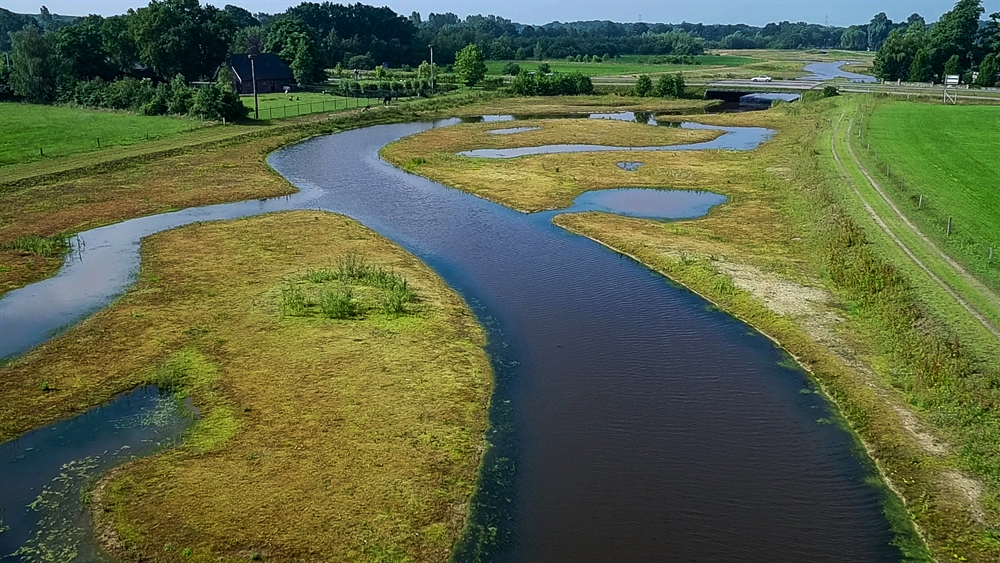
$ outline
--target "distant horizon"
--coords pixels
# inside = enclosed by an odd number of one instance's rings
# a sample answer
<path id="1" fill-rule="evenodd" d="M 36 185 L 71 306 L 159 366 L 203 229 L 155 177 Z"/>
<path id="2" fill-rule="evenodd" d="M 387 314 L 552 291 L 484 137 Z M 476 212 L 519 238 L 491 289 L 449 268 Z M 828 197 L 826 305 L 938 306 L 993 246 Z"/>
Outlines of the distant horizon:
<path id="1" fill-rule="evenodd" d="M 362 3 L 378 6 L 387 6 L 400 15 L 407 16 L 416 10 L 424 17 L 431 13 L 454 13 L 463 18 L 474 14 L 493 15 L 526 25 L 543 25 L 557 21 L 562 22 L 604 20 L 622 23 L 660 23 L 664 24 L 699 23 L 707 25 L 731 25 L 744 24 L 758 27 L 782 21 L 801 22 L 839 27 L 867 23 L 876 13 L 885 12 L 892 21 L 903 21 L 913 13 L 918 13 L 931 23 L 954 6 L 954 0 L 875 1 L 865 0 L 832 0 L 828 2 L 806 2 L 787 0 L 671 0 L 663 1 L 641 0 L 622 0 L 615 2 L 584 0 L 497 1 L 493 0 L 374 0 Z M 43 4 L 55 15 L 84 16 L 93 13 L 106 16 L 125 13 L 128 9 L 147 6 L 149 1 L 133 0 L 0 0 L 0 7 L 18 13 L 37 14 Z M 239 6 L 253 12 L 280 13 L 289 7 L 300 4 L 302 0 L 231 0 L 205 1 L 201 4 L 211 4 L 220 8 L 227 4 Z M 983 3 L 987 14 L 1000 12 L 1000 0 L 988 0 Z M 358 0 L 343 0 L 335 3 L 353 3 Z"/>

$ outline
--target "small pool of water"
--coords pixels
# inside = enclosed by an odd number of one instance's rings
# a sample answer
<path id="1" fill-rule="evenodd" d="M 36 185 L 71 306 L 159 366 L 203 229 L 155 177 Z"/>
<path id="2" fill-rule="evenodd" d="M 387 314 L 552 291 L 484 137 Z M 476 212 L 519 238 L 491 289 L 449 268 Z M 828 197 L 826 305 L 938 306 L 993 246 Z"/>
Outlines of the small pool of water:
<path id="1" fill-rule="evenodd" d="M 640 152 L 722 150 L 751 150 L 770 138 L 775 133 L 771 129 L 752 127 L 726 127 L 689 122 L 680 122 L 679 128 L 721 131 L 724 133 L 714 140 L 700 143 L 654 146 L 627 147 L 583 144 L 558 144 L 529 147 L 498 149 L 476 149 L 459 152 L 460 156 L 475 158 L 504 159 L 543 154 L 589 152 L 633 151 Z M 608 114 L 604 116 L 591 118 L 613 119 L 632 114 Z M 669 126 L 676 126 L 673 121 Z"/>
<path id="2" fill-rule="evenodd" d="M 501 135 L 509 135 L 532 131 L 539 130 L 542 128 L 540 127 L 517 127 L 513 128 L 501 129 L 487 131 L 488 134 Z"/>
<path id="3" fill-rule="evenodd" d="M 854 82 L 869 83 L 873 83 L 877 81 L 876 77 L 845 71 L 840 68 L 852 61 L 839 61 L 837 62 L 820 62 L 809 64 L 804 67 L 804 71 L 811 74 L 800 79 L 801 80 L 808 80 L 821 81 L 832 80 L 836 78 L 845 78 Z"/>
<path id="4" fill-rule="evenodd" d="M 531 214 L 541 219 L 549 220 L 557 214 L 595 211 L 642 218 L 672 220 L 697 218 L 707 214 L 712 207 L 723 203 L 728 199 L 724 196 L 704 191 L 676 190 L 637 188 L 625 188 L 585 192 L 576 198 L 572 206 L 559 210 Z"/>
<path id="5" fill-rule="evenodd" d="M 114 401 L 78 416 L 30 432 L 17 439 L 0 445 L 0 520 L 0 559 L 3 563 L 46 561 L 106 561 L 94 543 L 89 521 L 88 507 L 83 504 L 82 495 L 95 479 L 111 468 L 175 444 L 192 419 L 172 395 L 162 393 L 154 387 L 144 387 L 118 397 Z"/>
<path id="6" fill-rule="evenodd" d="M 644 165 L 644 163 L 638 162 L 620 162 L 616 165 L 623 170 L 632 172 L 637 170 Z"/>

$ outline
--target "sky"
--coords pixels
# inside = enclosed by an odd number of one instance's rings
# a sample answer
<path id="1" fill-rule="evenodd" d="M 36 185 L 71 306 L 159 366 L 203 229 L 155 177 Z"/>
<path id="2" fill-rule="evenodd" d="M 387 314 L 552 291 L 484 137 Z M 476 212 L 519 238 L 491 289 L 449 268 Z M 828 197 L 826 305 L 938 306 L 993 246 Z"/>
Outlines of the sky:
<path id="1" fill-rule="evenodd" d="M 643 0 L 362 0 L 365 4 L 384 5 L 405 16 L 416 10 L 422 14 L 453 12 L 463 17 L 470 14 L 494 14 L 520 23 L 541 24 L 553 21 L 608 20 L 623 22 L 639 21 L 665 23 L 695 22 L 706 23 L 742 23 L 758 25 L 784 20 L 844 26 L 868 22 L 874 14 L 884 11 L 894 21 L 904 20 L 914 12 L 920 13 L 929 22 L 937 20 L 942 13 L 951 9 L 956 0 Z M 71 15 L 101 14 L 107 16 L 148 4 L 148 0 L 0 0 L 0 7 L 19 13 L 37 13 L 40 6 L 45 3 L 52 13 Z M 208 0 L 213 5 L 235 4 L 254 12 L 277 13 L 302 0 Z M 984 0 L 987 14 L 1000 11 L 1000 0 Z"/>

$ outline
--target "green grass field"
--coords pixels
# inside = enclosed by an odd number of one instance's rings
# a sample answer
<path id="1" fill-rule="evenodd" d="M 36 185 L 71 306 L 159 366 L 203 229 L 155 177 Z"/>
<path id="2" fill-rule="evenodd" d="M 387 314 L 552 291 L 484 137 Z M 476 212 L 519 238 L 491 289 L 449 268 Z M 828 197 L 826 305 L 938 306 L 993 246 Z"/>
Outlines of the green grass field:
<path id="1" fill-rule="evenodd" d="M 359 105 L 356 99 L 320 93 L 306 92 L 293 92 L 289 94 L 279 93 L 259 94 L 260 118 L 264 120 L 279 119 L 314 113 L 340 111 L 346 109 L 365 106 L 363 98 Z M 243 103 L 251 110 L 250 117 L 253 118 L 254 96 L 242 96 Z"/>
<path id="2" fill-rule="evenodd" d="M 190 130 L 202 128 L 203 123 L 191 119 L 159 116 L 153 117 L 107 111 L 16 103 L 0 103 L 0 167 L 109 148 L 135 144 L 151 140 L 163 139 L 181 134 Z"/>
<path id="3" fill-rule="evenodd" d="M 648 64 L 650 56 L 633 56 L 622 56 L 618 59 L 604 63 L 583 62 L 577 63 L 564 60 L 528 61 L 516 61 L 521 67 L 530 71 L 535 70 L 540 63 L 545 62 L 549 64 L 553 72 L 569 73 L 580 72 L 589 76 L 609 76 L 631 74 L 649 74 L 669 72 L 688 71 L 708 67 L 734 67 L 752 63 L 756 61 L 748 57 L 705 55 L 695 57 L 702 65 L 652 64 Z M 490 75 L 500 75 L 503 67 L 508 61 L 487 61 Z M 641 64 L 639 60 L 647 61 Z"/>
<path id="4" fill-rule="evenodd" d="M 866 140 L 871 146 L 869 157 L 878 161 L 877 169 L 894 200 L 925 234 L 934 240 L 947 252 L 960 260 L 995 290 L 1000 290 L 1000 192 L 996 183 L 1000 174 L 1000 106 L 951 106 L 897 102 L 879 104 L 866 126 Z M 993 262 L 987 263 L 990 246 L 997 248 Z M 947 235 L 948 217 L 954 218 L 952 236 Z M 886 162 L 890 171 L 886 177 Z"/>

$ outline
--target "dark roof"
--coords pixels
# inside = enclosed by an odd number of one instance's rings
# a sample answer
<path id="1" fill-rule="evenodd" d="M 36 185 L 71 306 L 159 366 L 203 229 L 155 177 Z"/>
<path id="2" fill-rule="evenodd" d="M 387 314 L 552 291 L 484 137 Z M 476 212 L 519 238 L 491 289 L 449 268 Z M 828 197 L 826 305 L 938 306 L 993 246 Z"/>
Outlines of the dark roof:
<path id="1" fill-rule="evenodd" d="M 254 63 L 254 69 L 257 80 L 294 80 L 294 76 L 289 66 L 276 55 L 268 53 L 263 53 L 256 56 Z M 227 63 L 240 82 L 251 82 L 251 63 L 246 54 L 238 54 L 230 56 Z"/>

